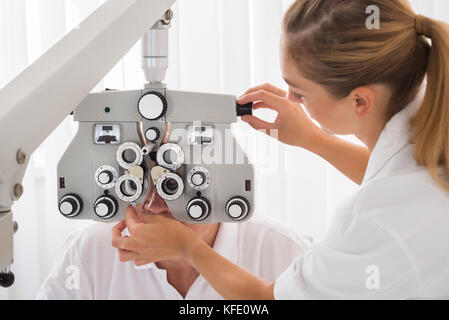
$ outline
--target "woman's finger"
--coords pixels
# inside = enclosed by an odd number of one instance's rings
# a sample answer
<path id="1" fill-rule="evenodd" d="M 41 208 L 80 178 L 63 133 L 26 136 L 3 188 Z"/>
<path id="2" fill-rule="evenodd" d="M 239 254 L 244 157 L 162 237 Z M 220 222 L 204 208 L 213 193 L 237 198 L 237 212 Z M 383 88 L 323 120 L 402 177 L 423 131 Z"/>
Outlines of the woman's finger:
<path id="1" fill-rule="evenodd" d="M 144 259 L 146 260 L 142 259 L 141 260 L 137 259 L 138 260 L 134 260 L 134 264 L 138 267 L 143 266 L 148 264 L 158 262 L 154 260 Z"/>
<path id="2" fill-rule="evenodd" d="M 136 210 L 134 207 L 130 206 L 129 206 L 126 213 L 126 220 L 125 218 L 126 225 L 128 229 L 131 234 L 135 231 L 137 227 L 140 223 L 137 216 Z"/>
<path id="3" fill-rule="evenodd" d="M 140 255 L 134 252 L 126 250 L 120 249 L 118 249 L 119 255 L 119 260 L 122 262 L 127 262 L 136 260 L 140 258 Z"/>
<path id="4" fill-rule="evenodd" d="M 287 92 L 279 88 L 278 88 L 271 84 L 267 83 L 262 85 L 261 85 L 251 88 L 245 92 L 244 96 L 245 95 L 249 94 L 249 93 L 261 90 L 265 90 L 274 94 L 281 97 L 285 97 L 287 96 Z"/>
<path id="5" fill-rule="evenodd" d="M 242 116 L 242 121 L 246 122 L 252 127 L 257 130 L 269 130 L 278 129 L 277 123 L 270 123 L 262 120 L 254 116 L 251 116 L 247 115 L 243 117 Z"/>
<path id="6" fill-rule="evenodd" d="M 277 112 L 280 109 L 275 107 L 274 107 L 271 105 L 267 104 L 263 102 L 258 102 L 253 105 L 253 110 L 264 109 L 268 109 L 273 110 Z"/>
<path id="7" fill-rule="evenodd" d="M 262 102 L 268 105 L 270 105 L 273 110 L 278 111 L 279 111 L 280 107 L 284 105 L 285 103 L 285 99 L 265 90 L 260 90 L 248 94 L 241 97 L 238 101 L 238 103 L 242 104 L 246 104 L 252 102 Z"/>
<path id="8" fill-rule="evenodd" d="M 125 237 L 117 235 L 113 235 L 111 243 L 114 248 L 136 252 L 138 247 L 133 239 L 129 237 Z"/>
<path id="9" fill-rule="evenodd" d="M 122 232 L 126 229 L 126 223 L 124 220 L 119 222 L 112 228 L 112 235 L 115 236 L 121 236 Z"/>

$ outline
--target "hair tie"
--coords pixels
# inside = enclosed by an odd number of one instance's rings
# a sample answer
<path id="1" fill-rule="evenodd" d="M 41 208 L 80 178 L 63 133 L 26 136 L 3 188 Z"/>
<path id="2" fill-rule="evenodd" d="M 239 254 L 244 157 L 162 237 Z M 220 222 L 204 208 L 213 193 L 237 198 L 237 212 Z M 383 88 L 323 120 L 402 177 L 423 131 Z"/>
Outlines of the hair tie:
<path id="1" fill-rule="evenodd" d="M 432 32 L 431 24 L 432 20 L 429 18 L 422 15 L 416 15 L 415 20 L 415 25 L 416 31 L 418 35 L 423 35 L 428 38 L 431 38 L 431 30 Z"/>

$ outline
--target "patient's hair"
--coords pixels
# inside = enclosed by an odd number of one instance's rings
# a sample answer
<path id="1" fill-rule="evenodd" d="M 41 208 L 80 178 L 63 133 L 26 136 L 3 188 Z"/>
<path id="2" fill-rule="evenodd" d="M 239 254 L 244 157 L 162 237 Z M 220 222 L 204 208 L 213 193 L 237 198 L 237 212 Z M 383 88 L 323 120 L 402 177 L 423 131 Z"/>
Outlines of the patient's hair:
<path id="1" fill-rule="evenodd" d="M 426 166 L 437 183 L 449 191 L 449 184 L 440 177 L 438 170 L 442 165 L 449 174 L 449 26 L 442 22 L 421 16 L 417 16 L 407 0 L 296 0 L 285 15 L 283 27 L 288 53 L 303 76 L 325 87 L 337 100 L 346 97 L 356 88 L 372 84 L 387 84 L 393 91 L 388 112 L 385 116 L 387 121 L 404 108 L 415 98 L 427 74 L 427 88 L 423 104 L 411 120 L 412 131 L 411 142 L 415 144 L 414 157 L 419 164 Z M 380 29 L 367 29 L 367 22 L 370 12 L 366 9 L 373 4 L 380 9 Z"/>

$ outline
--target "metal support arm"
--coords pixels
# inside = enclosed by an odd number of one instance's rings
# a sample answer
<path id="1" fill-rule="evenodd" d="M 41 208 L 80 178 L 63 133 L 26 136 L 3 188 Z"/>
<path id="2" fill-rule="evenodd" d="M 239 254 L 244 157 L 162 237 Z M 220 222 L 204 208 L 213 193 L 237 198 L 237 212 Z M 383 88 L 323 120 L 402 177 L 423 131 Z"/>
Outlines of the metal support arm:
<path id="1" fill-rule="evenodd" d="M 82 23 L 4 88 L 0 92 L 0 145 L 2 149 L 0 153 L 0 230 L 13 229 L 10 210 L 12 203 L 20 197 L 23 191 L 21 184 L 28 161 L 32 153 L 50 134 L 83 100 L 89 93 L 142 36 L 158 21 L 176 0 L 109 0 Z M 0 255 L 0 270 L 12 263 L 12 255 L 3 251 Z M 0 234 L 0 249 L 5 245 L 10 246 L 12 233 Z"/>

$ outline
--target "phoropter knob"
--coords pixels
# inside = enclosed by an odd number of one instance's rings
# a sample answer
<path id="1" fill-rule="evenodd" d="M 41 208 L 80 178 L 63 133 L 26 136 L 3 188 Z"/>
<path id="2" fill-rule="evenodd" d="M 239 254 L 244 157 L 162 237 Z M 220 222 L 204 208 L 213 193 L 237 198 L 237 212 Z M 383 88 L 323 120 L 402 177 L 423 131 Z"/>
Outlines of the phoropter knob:
<path id="1" fill-rule="evenodd" d="M 95 202 L 94 207 L 94 211 L 96 215 L 102 219 L 109 219 L 116 215 L 118 211 L 118 202 L 113 196 L 107 195 L 98 198 Z"/>
<path id="2" fill-rule="evenodd" d="M 167 111 L 167 101 L 164 95 L 158 92 L 149 92 L 141 97 L 138 103 L 138 111 L 142 117 L 148 120 L 153 121 L 158 120 L 164 116 Z"/>
<path id="3" fill-rule="evenodd" d="M 3 273 L 0 273 L 0 286 L 4 288 L 8 288 L 12 286 L 14 284 L 15 278 L 14 274 L 11 272 L 5 273 L 1 272 Z"/>
<path id="4" fill-rule="evenodd" d="M 106 171 L 101 172 L 98 177 L 99 184 L 106 185 L 112 182 L 113 178 L 113 175 L 111 171 L 106 170 Z"/>
<path id="5" fill-rule="evenodd" d="M 226 205 L 225 211 L 229 218 L 235 221 L 240 221 L 246 218 L 250 212 L 251 208 L 250 207 L 249 201 L 245 198 L 241 196 L 237 196 L 230 199 Z"/>
<path id="6" fill-rule="evenodd" d="M 206 219 L 209 215 L 211 210 L 211 206 L 209 201 L 206 198 L 202 197 L 197 197 L 195 198 L 194 198 L 188 203 L 187 208 L 187 213 L 190 218 L 195 221 L 202 221 Z"/>
<path id="7" fill-rule="evenodd" d="M 253 104 L 252 102 L 244 105 L 237 104 L 236 108 L 237 112 L 237 116 L 240 117 L 244 116 L 245 115 L 252 115 L 253 113 Z"/>
<path id="8" fill-rule="evenodd" d="M 59 202 L 59 209 L 60 213 L 66 217 L 71 218 L 72 218 L 80 214 L 83 209 L 83 202 L 81 198 L 76 194 L 68 194 L 64 196 L 63 196 Z"/>
<path id="9" fill-rule="evenodd" d="M 160 132 L 158 128 L 153 127 L 146 130 L 145 135 L 146 139 L 150 142 L 156 142 L 160 137 Z"/>
<path id="10" fill-rule="evenodd" d="M 113 187 L 114 187 L 118 175 L 116 169 L 111 166 L 107 165 L 102 165 L 104 166 L 101 166 L 96 170 L 95 177 L 96 184 L 101 188 L 104 189 L 109 189 Z"/>

